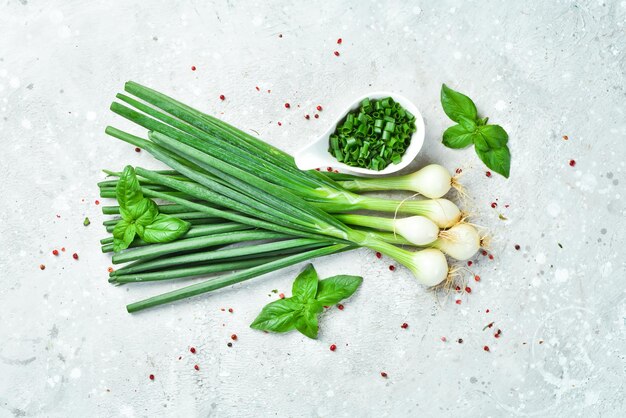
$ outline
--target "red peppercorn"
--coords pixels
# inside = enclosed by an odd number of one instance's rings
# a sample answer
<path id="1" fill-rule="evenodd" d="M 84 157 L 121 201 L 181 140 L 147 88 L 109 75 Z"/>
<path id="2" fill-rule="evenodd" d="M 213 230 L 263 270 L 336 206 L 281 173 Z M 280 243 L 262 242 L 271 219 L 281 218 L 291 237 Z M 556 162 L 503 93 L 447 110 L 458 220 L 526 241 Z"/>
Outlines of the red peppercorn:
<path id="1" fill-rule="evenodd" d="M 455 303 L 458 305 L 459 305 L 463 302 L 459 299 L 457 299 Z"/>
<path id="2" fill-rule="evenodd" d="M 319 118 L 319 114 L 315 114 L 314 116 L 317 120 Z"/>
<path id="3" fill-rule="evenodd" d="M 320 168 L 316 168 L 315 170 L 317 171 L 321 171 Z"/>
<path id="4" fill-rule="evenodd" d="M 237 340 L 237 338 L 238 338 L 236 334 L 232 334 L 231 337 L 232 340 Z"/>
<path id="5" fill-rule="evenodd" d="M 484 351 L 489 352 L 490 351 L 489 347 L 485 345 L 484 348 L 483 346 Z"/>
<path id="6" fill-rule="evenodd" d="M 498 207 L 497 206 L 497 204 L 498 203 L 495 202 L 491 203 L 491 207 L 494 208 Z"/>
<path id="7" fill-rule="evenodd" d="M 343 310 L 344 309 L 344 305 L 340 304 L 338 304 L 337 307 L 339 310 Z"/>
<path id="8" fill-rule="evenodd" d="M 337 56 L 341 55 L 340 54 L 338 51 L 334 51 L 334 55 Z"/>
<path id="9" fill-rule="evenodd" d="M 486 250 L 482 250 L 482 254 L 483 256 L 487 256 L 487 254 L 488 254 Z"/>
<path id="10" fill-rule="evenodd" d="M 389 268 L 390 271 L 393 271 L 397 268 L 393 265 L 390 265 Z"/>
<path id="11" fill-rule="evenodd" d="M 155 378 L 156 377 L 152 374 L 150 374 L 149 377 L 150 380 L 154 380 Z"/>
<path id="12" fill-rule="evenodd" d="M 77 253 L 73 253 L 72 257 L 76 260 L 78 260 L 79 257 Z"/>
<path id="13" fill-rule="evenodd" d="M 447 340 L 448 339 L 444 336 L 442 336 L 441 339 L 442 342 L 446 342 Z"/>
<path id="14" fill-rule="evenodd" d="M 574 167 L 576 165 L 576 161 L 572 159 L 572 160 L 569 161 L 569 165 L 572 167 Z"/>
<path id="15" fill-rule="evenodd" d="M 316 108 L 318 111 L 322 111 L 323 109 L 321 105 L 317 105 Z"/>
<path id="16" fill-rule="evenodd" d="M 219 97 L 220 100 L 224 101 L 225 99 L 225 97 L 222 93 Z"/>
<path id="17" fill-rule="evenodd" d="M 378 259 L 382 258 L 382 253 L 378 252 L 376 252 L 376 256 Z"/>
<path id="18" fill-rule="evenodd" d="M 485 175 L 488 177 L 491 177 L 491 172 L 490 171 L 486 171 Z"/>
<path id="19" fill-rule="evenodd" d="M 197 365 L 194 365 L 194 369 L 198 371 L 199 371 L 200 367 L 199 369 L 199 365 L 195 364 Z"/>
<path id="20" fill-rule="evenodd" d="M 488 309 L 487 308 L 485 312 L 488 313 L 491 311 Z"/>
<path id="21" fill-rule="evenodd" d="M 138 147 L 136 147 L 135 149 L 135 153 L 136 151 L 137 153 L 141 152 L 141 149 Z"/>
<path id="22" fill-rule="evenodd" d="M 338 38 L 337 40 L 337 44 L 342 44 L 342 38 Z"/>
<path id="23" fill-rule="evenodd" d="M 462 169 L 460 168 L 458 168 L 455 170 L 456 174 L 460 174 L 462 171 Z"/>
<path id="24" fill-rule="evenodd" d="M 491 260 L 495 259 L 494 258 L 493 254 L 489 254 L 488 258 Z"/>
<path id="25" fill-rule="evenodd" d="M 196 66 L 191 66 L 191 70 L 194 71 L 196 71 Z"/>
<path id="26" fill-rule="evenodd" d="M 501 333 L 501 331 L 499 328 L 494 335 L 495 338 L 499 338 Z"/>
<path id="27" fill-rule="evenodd" d="M 257 91 L 260 91 L 260 88 L 257 86 L 255 87 Z"/>
<path id="28" fill-rule="evenodd" d="M 479 275 L 475 275 L 474 278 L 474 279 L 476 282 L 480 282 L 481 279 Z"/>
<path id="29" fill-rule="evenodd" d="M 59 255 L 59 251 L 55 249 L 52 251 L 52 252 L 53 255 L 57 256 Z"/>
<path id="30" fill-rule="evenodd" d="M 111 267 L 107 267 L 109 268 L 107 269 L 109 273 L 113 272 L 115 270 Z"/>
<path id="31" fill-rule="evenodd" d="M 41 269 L 39 270 L 45 270 L 46 266 L 44 264 L 40 264 L 39 268 Z"/>
<path id="32" fill-rule="evenodd" d="M 403 323 L 401 326 L 402 329 L 407 329 L 408 327 L 408 323 Z"/>
<path id="33" fill-rule="evenodd" d="M 471 261 L 467 261 L 467 265 L 470 266 L 472 266 L 473 262 L 470 260 Z"/>
<path id="34" fill-rule="evenodd" d="M 388 377 L 388 374 L 387 373 L 383 371 L 383 372 L 380 373 L 381 377 L 386 378 Z"/>
<path id="35" fill-rule="evenodd" d="M 65 247 L 62 247 L 61 250 L 63 252 L 67 251 L 66 250 Z"/>
<path id="36" fill-rule="evenodd" d="M 562 137 L 564 140 L 568 140 L 570 138 L 566 135 L 562 135 L 564 136 Z"/>
<path id="37" fill-rule="evenodd" d="M 280 293 L 279 296 L 280 299 L 284 299 L 285 297 L 284 293 Z"/>
<path id="38" fill-rule="evenodd" d="M 333 170 L 332 167 L 327 167 L 327 171 L 330 172 L 334 171 Z"/>
<path id="39" fill-rule="evenodd" d="M 465 292 L 467 293 L 471 293 L 472 291 L 472 289 L 468 286 L 466 287 L 465 288 Z"/>
<path id="40" fill-rule="evenodd" d="M 282 123 L 280 121 L 276 124 L 278 124 L 278 126 L 282 126 Z"/>
<path id="41" fill-rule="evenodd" d="M 228 312 L 231 313 L 233 313 L 233 308 L 228 308 Z"/>
<path id="42" fill-rule="evenodd" d="M 191 347 L 190 350 L 190 352 L 194 354 L 196 353 L 196 349 L 195 347 Z"/>
<path id="43" fill-rule="evenodd" d="M 100 201 L 99 200 L 95 200 L 95 205 L 99 205 L 100 203 Z"/>
<path id="44" fill-rule="evenodd" d="M 337 347 L 336 346 L 335 344 L 331 344 L 329 348 L 331 352 L 332 351 L 335 351 Z"/>
<path id="45" fill-rule="evenodd" d="M 290 103 L 285 103 L 284 106 L 285 108 L 289 109 L 290 107 Z"/>
<path id="46" fill-rule="evenodd" d="M 310 119 L 310 115 L 307 114 L 303 117 L 305 117 L 305 119 L 309 120 Z"/>

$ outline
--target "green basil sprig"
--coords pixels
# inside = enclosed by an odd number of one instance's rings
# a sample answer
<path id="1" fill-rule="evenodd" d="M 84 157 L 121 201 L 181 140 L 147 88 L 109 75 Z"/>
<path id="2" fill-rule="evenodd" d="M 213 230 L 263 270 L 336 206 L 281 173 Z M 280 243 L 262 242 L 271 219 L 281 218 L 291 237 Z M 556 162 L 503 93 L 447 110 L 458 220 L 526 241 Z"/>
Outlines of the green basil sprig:
<path id="1" fill-rule="evenodd" d="M 306 336 L 313 339 L 317 338 L 318 330 L 318 315 L 323 311 L 323 307 L 338 303 L 342 300 L 349 297 L 355 292 L 362 282 L 362 277 L 345 275 L 339 275 L 320 280 L 312 264 L 308 264 L 296 278 L 292 287 L 292 297 L 278 300 L 270 303 L 264 307 L 259 315 L 250 326 L 254 329 L 278 332 L 285 332 L 296 329 Z"/>
<path id="2" fill-rule="evenodd" d="M 129 247 L 137 234 L 144 242 L 152 243 L 161 243 L 173 241 L 189 230 L 190 223 L 171 216 L 159 213 L 157 204 L 150 199 L 144 197 L 138 179 L 132 166 L 126 166 L 116 185 L 116 194 L 122 219 L 116 225 L 113 231 L 114 245 L 114 251 L 118 252 Z"/>
<path id="3" fill-rule="evenodd" d="M 487 125 L 488 118 L 479 118 L 475 104 L 470 98 L 450 88 L 443 84 L 441 91 L 441 104 L 446 115 L 458 124 L 446 129 L 443 135 L 443 144 L 448 148 L 459 149 L 474 144 L 476 153 L 486 166 L 508 179 L 510 171 L 510 153 L 507 145 L 508 135 L 504 129 L 498 125 Z"/>

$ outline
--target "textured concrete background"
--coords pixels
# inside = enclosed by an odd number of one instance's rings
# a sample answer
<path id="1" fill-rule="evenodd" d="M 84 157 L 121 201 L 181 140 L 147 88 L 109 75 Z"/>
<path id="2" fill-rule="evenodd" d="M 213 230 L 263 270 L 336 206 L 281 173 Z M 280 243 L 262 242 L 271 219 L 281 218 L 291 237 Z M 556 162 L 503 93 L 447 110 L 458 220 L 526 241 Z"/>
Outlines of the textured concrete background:
<path id="1" fill-rule="evenodd" d="M 0 416 L 128 416 L 292 416 L 624 416 L 626 370 L 624 229 L 626 129 L 624 99 L 626 1 L 495 2 L 481 1 L 312 3 L 295 1 L 273 2 L 105 2 L 5 0 L 0 7 L 0 383 Z M 150 85 L 249 130 L 291 153 L 311 141 L 354 96 L 381 89 L 398 91 L 413 100 L 423 112 L 427 128 L 425 148 L 417 165 L 435 161 L 453 169 L 462 166 L 476 222 L 492 231 L 494 261 L 478 255 L 472 269 L 483 281 L 470 283 L 472 295 L 433 296 L 402 269 L 388 271 L 389 260 L 378 260 L 367 249 L 316 261 L 321 277 L 343 273 L 362 274 L 366 282 L 341 312 L 335 308 L 325 315 L 319 340 L 311 341 L 297 333 L 275 336 L 247 328 L 263 305 L 277 297 L 271 290 L 287 291 L 300 265 L 205 297 L 130 316 L 124 304 L 179 286 L 170 284 L 112 287 L 106 283 L 110 257 L 99 252 L 98 239 L 104 237 L 100 208 L 94 204 L 102 168 L 120 168 L 127 163 L 157 167 L 148 155 L 103 135 L 105 125 L 128 126 L 108 111 L 109 103 L 129 78 Z M 441 110 L 437 94 L 443 81 L 475 98 L 480 112 L 508 129 L 513 160 L 511 178 L 488 177 L 472 150 L 453 151 L 439 144 L 442 131 L 451 123 Z M 325 107 L 319 119 L 304 120 L 318 103 Z M 231 349 L 226 345 L 232 332 L 240 336 Z M 67 250 L 56 258 L 50 251 L 63 247 Z M 91 226 L 82 226 L 84 215 L 91 217 Z"/>

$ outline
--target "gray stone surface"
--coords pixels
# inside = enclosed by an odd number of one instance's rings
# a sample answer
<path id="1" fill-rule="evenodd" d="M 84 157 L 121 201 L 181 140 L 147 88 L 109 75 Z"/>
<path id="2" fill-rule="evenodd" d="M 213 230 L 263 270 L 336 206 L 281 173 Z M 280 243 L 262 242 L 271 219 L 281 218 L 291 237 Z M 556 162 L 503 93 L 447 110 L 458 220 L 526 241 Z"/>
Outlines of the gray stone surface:
<path id="1" fill-rule="evenodd" d="M 307 417 L 368 416 L 623 416 L 626 343 L 624 204 L 626 134 L 624 89 L 626 1 L 438 2 L 262 2 L 101 2 L 10 0 L 0 5 L 0 377 L 0 417 L 125 416 Z M 323 318 L 320 338 L 313 342 L 296 333 L 275 336 L 247 328 L 262 306 L 275 298 L 272 288 L 286 293 L 300 265 L 205 297 L 132 316 L 125 312 L 124 304 L 179 286 L 170 284 L 112 287 L 106 281 L 110 258 L 99 251 L 98 239 L 104 236 L 100 208 L 94 204 L 102 168 L 120 168 L 126 163 L 158 168 L 148 155 L 103 135 L 105 125 L 129 126 L 108 111 L 109 103 L 129 78 L 153 86 L 238 125 L 291 152 L 311 141 L 354 96 L 381 89 L 398 91 L 413 100 L 423 112 L 427 128 L 425 148 L 416 164 L 439 162 L 451 169 L 462 167 L 470 198 L 465 206 L 492 235 L 493 262 L 479 255 L 471 270 L 483 280 L 470 283 L 472 295 L 434 295 L 415 282 L 404 268 L 389 272 L 389 260 L 379 260 L 367 249 L 314 262 L 322 277 L 340 273 L 363 274 L 366 282 L 341 312 L 334 308 Z M 508 129 L 513 160 L 511 179 L 489 178 L 472 150 L 453 151 L 438 143 L 448 122 L 437 100 L 442 81 L 474 97 L 481 113 Z M 325 107 L 319 119 L 304 120 L 318 103 Z M 232 332 L 240 336 L 231 349 L 226 345 Z M 56 258 L 50 252 L 63 246 L 67 250 Z M 87 228 L 81 224 L 86 215 L 93 221 Z"/>

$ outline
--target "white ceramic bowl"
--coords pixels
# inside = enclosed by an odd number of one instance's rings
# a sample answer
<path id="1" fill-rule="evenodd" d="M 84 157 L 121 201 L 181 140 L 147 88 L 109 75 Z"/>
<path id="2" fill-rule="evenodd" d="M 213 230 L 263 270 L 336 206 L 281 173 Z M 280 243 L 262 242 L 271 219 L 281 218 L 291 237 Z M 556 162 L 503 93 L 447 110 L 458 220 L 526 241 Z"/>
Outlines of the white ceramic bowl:
<path id="1" fill-rule="evenodd" d="M 338 116 L 325 133 L 314 142 L 299 151 L 295 155 L 295 161 L 297 166 L 302 170 L 306 170 L 318 168 L 332 167 L 342 172 L 352 173 L 375 176 L 386 175 L 396 172 L 404 168 L 412 162 L 419 152 L 424 142 L 425 132 L 424 122 L 421 114 L 414 104 L 404 97 L 398 94 L 384 91 L 382 92 L 376 92 L 367 94 L 358 98 L 352 102 L 351 106 Z M 390 163 L 385 169 L 379 171 L 356 167 L 349 166 L 339 162 L 328 151 L 330 135 L 335 132 L 337 124 L 345 118 L 348 113 L 359 108 L 362 100 L 366 98 L 375 99 L 382 99 L 387 97 L 391 97 L 405 109 L 415 116 L 416 131 L 412 135 L 411 141 L 409 146 L 402 157 L 401 161 L 397 164 Z"/>

